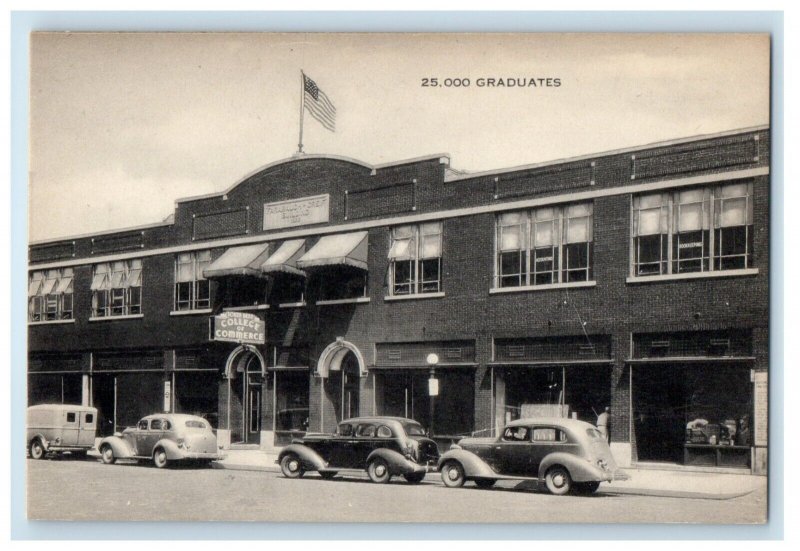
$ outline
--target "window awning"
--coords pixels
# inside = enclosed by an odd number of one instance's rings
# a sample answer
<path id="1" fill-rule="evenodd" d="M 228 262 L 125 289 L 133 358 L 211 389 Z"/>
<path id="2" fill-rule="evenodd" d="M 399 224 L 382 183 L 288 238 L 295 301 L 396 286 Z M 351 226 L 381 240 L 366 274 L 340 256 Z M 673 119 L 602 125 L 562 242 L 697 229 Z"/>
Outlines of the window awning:
<path id="1" fill-rule="evenodd" d="M 302 269 L 314 267 L 334 265 L 347 265 L 366 270 L 368 269 L 367 259 L 368 247 L 368 232 L 358 232 L 323 236 L 316 244 L 297 261 L 297 266 Z"/>
<path id="2" fill-rule="evenodd" d="M 261 265 L 261 271 L 266 274 L 281 272 L 302 276 L 306 276 L 305 272 L 297 268 L 297 261 L 305 252 L 305 240 L 303 239 L 284 241 L 279 248 Z"/>
<path id="3" fill-rule="evenodd" d="M 213 278 L 238 275 L 258 276 L 262 276 L 261 265 L 269 256 L 269 247 L 268 243 L 261 243 L 261 244 L 233 247 L 226 250 L 222 255 L 202 271 L 205 278 Z"/>

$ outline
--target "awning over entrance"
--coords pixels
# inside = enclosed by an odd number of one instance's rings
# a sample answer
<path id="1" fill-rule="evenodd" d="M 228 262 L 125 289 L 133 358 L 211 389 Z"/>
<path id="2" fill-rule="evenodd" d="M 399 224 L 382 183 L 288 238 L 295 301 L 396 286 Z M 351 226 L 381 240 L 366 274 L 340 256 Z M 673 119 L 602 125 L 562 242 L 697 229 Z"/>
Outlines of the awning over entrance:
<path id="1" fill-rule="evenodd" d="M 283 272 L 305 277 L 306 273 L 297 268 L 297 261 L 305 252 L 305 240 L 303 239 L 284 241 L 279 248 L 261 265 L 261 271 L 266 274 L 271 274 Z"/>
<path id="2" fill-rule="evenodd" d="M 213 278 L 237 275 L 262 276 L 261 264 L 269 257 L 269 246 L 266 242 L 261 244 L 242 246 L 229 248 L 222 255 L 202 271 L 205 278 Z"/>
<path id="3" fill-rule="evenodd" d="M 302 269 L 315 267 L 335 265 L 346 265 L 367 270 L 368 236 L 367 231 L 344 234 L 340 234 L 324 236 L 307 252 L 297 261 L 297 266 Z"/>

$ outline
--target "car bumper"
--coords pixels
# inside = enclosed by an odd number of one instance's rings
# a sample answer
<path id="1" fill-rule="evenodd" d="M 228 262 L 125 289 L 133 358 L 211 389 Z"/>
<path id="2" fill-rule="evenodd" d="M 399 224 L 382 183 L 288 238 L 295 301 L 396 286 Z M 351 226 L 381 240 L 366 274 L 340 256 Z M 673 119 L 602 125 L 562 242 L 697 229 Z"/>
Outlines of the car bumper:
<path id="1" fill-rule="evenodd" d="M 196 460 L 219 460 L 224 458 L 224 455 L 214 452 L 182 452 L 183 459 Z"/>

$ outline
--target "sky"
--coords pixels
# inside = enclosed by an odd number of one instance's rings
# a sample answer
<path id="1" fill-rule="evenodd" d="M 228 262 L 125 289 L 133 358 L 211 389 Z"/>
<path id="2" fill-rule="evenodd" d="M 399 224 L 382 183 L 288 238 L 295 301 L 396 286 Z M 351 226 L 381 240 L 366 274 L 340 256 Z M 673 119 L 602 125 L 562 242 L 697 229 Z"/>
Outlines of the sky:
<path id="1" fill-rule="evenodd" d="M 304 152 L 351 157 L 373 165 L 440 153 L 449 153 L 453 169 L 480 172 L 769 123 L 769 40 L 767 35 L 701 34 L 689 35 L 615 34 L 407 34 L 73 33 L 36 33 L 31 36 L 29 238 L 38 241 L 160 222 L 173 212 L 175 199 L 225 190 L 258 167 L 292 156 L 297 150 L 301 94 L 301 68 L 326 93 L 337 109 L 336 133 L 329 132 L 308 114 L 304 116 Z M 559 79 L 560 86 L 480 86 L 480 79 Z M 424 79 L 461 79 L 462 86 L 423 86 Z"/>

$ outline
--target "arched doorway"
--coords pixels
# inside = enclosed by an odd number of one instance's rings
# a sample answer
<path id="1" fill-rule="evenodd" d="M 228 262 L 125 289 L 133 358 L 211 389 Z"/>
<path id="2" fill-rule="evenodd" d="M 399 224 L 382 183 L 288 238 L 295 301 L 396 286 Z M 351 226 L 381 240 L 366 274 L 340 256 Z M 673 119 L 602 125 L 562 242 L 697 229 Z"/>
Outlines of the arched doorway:
<path id="1" fill-rule="evenodd" d="M 265 379 L 266 365 L 263 357 L 256 347 L 243 345 L 238 347 L 230 354 L 226 363 L 227 397 L 226 425 L 230 433 L 230 441 L 231 445 L 242 444 L 249 444 L 256 445 L 260 444 L 263 414 L 263 387 Z"/>
<path id="2" fill-rule="evenodd" d="M 317 374 L 323 378 L 323 392 L 333 407 L 337 421 L 357 416 L 361 414 L 360 393 L 361 379 L 367 375 L 363 356 L 360 351 L 355 345 L 339 338 L 322 352 L 317 367 Z"/>

